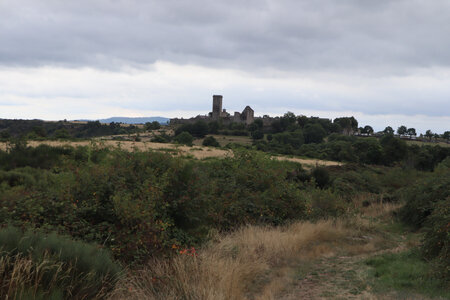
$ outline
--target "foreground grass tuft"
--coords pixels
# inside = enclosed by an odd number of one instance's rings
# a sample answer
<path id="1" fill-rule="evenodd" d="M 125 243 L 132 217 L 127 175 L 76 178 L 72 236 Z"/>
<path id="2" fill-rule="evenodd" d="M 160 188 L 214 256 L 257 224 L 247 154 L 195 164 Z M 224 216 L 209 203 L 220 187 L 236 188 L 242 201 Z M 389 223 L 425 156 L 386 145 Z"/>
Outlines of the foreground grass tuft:
<path id="1" fill-rule="evenodd" d="M 381 292 L 387 292 L 391 290 L 402 291 L 408 291 L 416 292 L 433 297 L 442 297 L 446 299 L 450 298 L 450 289 L 448 283 L 434 279 L 432 276 L 433 271 L 430 264 L 422 260 L 419 252 L 416 248 L 400 253 L 391 253 L 378 256 L 366 260 L 365 263 L 372 268 L 370 275 L 373 279 L 373 284 L 375 289 Z"/>

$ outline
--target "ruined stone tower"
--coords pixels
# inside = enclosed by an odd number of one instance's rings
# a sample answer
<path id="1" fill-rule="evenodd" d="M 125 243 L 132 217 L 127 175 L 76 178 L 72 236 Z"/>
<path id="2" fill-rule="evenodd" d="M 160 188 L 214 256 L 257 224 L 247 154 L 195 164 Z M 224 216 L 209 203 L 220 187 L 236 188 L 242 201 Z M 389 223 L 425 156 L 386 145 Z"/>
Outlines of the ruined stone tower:
<path id="1" fill-rule="evenodd" d="M 241 114 L 241 119 L 243 119 L 247 125 L 248 125 L 254 122 L 254 111 L 250 106 L 246 106 L 244 110 Z"/>
<path id="2" fill-rule="evenodd" d="M 223 96 L 221 95 L 213 95 L 213 104 L 212 113 L 211 117 L 215 120 L 219 119 L 220 116 L 222 111 L 222 106 Z"/>

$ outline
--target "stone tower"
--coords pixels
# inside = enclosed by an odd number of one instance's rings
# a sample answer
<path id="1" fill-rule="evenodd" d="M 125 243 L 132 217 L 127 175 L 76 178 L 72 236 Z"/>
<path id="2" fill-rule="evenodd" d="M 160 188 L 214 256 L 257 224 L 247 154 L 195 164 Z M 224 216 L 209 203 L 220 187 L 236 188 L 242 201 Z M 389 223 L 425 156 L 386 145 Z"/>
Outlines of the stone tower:
<path id="1" fill-rule="evenodd" d="M 223 96 L 221 95 L 213 95 L 213 101 L 212 114 L 212 118 L 215 120 L 219 119 L 220 116 L 222 111 L 222 106 Z"/>
<path id="2" fill-rule="evenodd" d="M 244 122 L 248 125 L 254 122 L 254 111 L 250 106 L 246 106 L 244 110 L 241 114 L 241 118 L 246 121 Z"/>

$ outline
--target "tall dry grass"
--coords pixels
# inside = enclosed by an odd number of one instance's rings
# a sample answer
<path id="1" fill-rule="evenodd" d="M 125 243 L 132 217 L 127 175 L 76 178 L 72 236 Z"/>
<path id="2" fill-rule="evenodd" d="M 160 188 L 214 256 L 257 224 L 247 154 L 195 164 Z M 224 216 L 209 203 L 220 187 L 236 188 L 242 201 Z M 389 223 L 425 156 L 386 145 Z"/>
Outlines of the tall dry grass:
<path id="1" fill-rule="evenodd" d="M 292 276 L 289 272 L 289 265 L 301 261 L 318 259 L 322 257 L 335 255 L 354 248 L 358 245 L 357 254 L 372 251 L 374 247 L 374 239 L 365 240 L 361 237 L 368 224 L 356 225 L 354 220 L 351 225 L 345 220 L 328 220 L 315 223 L 307 222 L 299 222 L 278 228 L 269 227 L 247 226 L 231 234 L 216 238 L 196 256 L 180 255 L 169 261 L 153 261 L 140 271 L 134 273 L 121 282 L 111 299 L 247 299 L 251 298 L 260 299 L 274 299 L 277 293 L 284 289 Z"/>
<path id="2" fill-rule="evenodd" d="M 55 275 L 50 280 L 47 285 L 47 287 L 57 293 L 58 291 L 58 282 L 57 278 L 62 275 L 63 277 L 63 263 L 57 263 L 44 260 L 38 264 L 34 263 L 31 258 L 20 256 L 22 255 L 8 256 L 0 256 L 0 299 L 15 299 L 38 298 L 39 296 L 43 296 L 42 287 L 42 281 L 48 270 L 56 270 Z"/>
<path id="3" fill-rule="evenodd" d="M 96 286 L 89 286 L 89 282 L 93 282 L 95 274 L 91 272 L 87 273 L 81 273 L 74 277 L 73 271 L 71 266 L 64 262 L 52 260 L 45 257 L 37 263 L 30 257 L 18 254 L 13 256 L 7 255 L 0 256 L 0 299 L 63 299 L 68 297 L 71 299 L 103 299 L 108 295 L 110 283 L 105 281 L 104 288 L 99 288 Z"/>

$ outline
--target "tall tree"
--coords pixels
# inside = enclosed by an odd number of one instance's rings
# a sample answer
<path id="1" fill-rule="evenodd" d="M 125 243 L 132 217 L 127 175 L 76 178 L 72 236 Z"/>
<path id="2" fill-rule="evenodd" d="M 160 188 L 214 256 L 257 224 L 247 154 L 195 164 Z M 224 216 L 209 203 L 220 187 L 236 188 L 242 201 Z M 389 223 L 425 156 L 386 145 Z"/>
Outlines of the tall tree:
<path id="1" fill-rule="evenodd" d="M 427 130 L 425 134 L 425 135 L 431 142 L 431 139 L 433 136 L 434 135 L 432 131 L 431 130 Z"/>
<path id="2" fill-rule="evenodd" d="M 374 131 L 372 127 L 368 125 L 367 125 L 363 128 L 362 133 L 364 133 L 369 135 L 373 134 Z"/>
<path id="3" fill-rule="evenodd" d="M 358 129 L 358 122 L 353 116 L 351 117 L 343 117 L 334 119 L 333 123 L 339 124 L 343 131 L 343 134 L 349 135 L 351 134 Z"/>
<path id="4" fill-rule="evenodd" d="M 416 136 L 417 134 L 415 128 L 408 128 L 407 130 L 407 134 L 411 137 L 410 138 L 413 136 Z"/>
<path id="5" fill-rule="evenodd" d="M 450 138 L 450 131 L 446 131 L 442 134 L 442 138 L 448 141 L 446 142 L 449 142 Z"/>
<path id="6" fill-rule="evenodd" d="M 326 132 L 320 124 L 308 124 L 304 127 L 303 132 L 305 140 L 305 143 L 321 143 L 326 135 Z"/>
<path id="7" fill-rule="evenodd" d="M 405 135 L 407 133 L 407 129 L 406 126 L 402 125 L 403 126 L 398 127 L 397 132 L 399 135 Z"/>
<path id="8" fill-rule="evenodd" d="M 383 131 L 384 134 L 394 134 L 394 131 L 392 127 L 391 126 L 387 126 Z"/>

